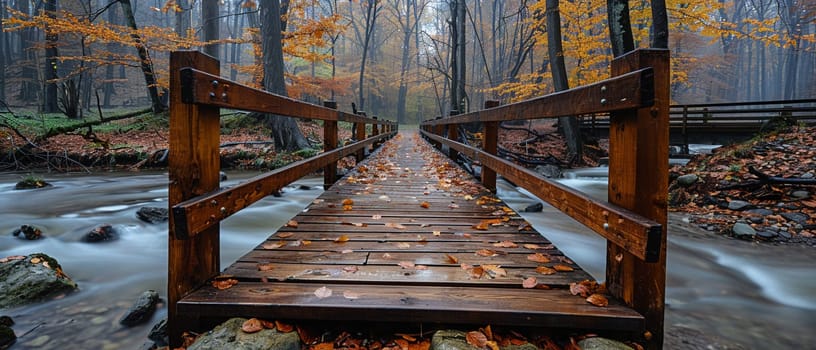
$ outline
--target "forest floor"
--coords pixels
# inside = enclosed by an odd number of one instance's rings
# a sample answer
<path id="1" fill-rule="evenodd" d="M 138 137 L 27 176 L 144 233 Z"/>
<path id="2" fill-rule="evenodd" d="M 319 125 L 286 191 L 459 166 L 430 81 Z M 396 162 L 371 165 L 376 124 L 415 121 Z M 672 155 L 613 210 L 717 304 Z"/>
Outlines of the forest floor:
<path id="1" fill-rule="evenodd" d="M 689 213 L 692 222 L 709 232 L 747 240 L 781 244 L 799 244 L 816 246 L 816 128 L 795 127 L 759 136 L 746 142 L 718 148 L 711 155 L 697 155 L 684 166 L 675 166 L 670 169 L 669 210 Z M 47 171 L 135 171 L 166 167 L 165 151 L 168 146 L 167 127 L 160 122 L 136 128 L 129 127 L 126 120 L 119 127 L 100 129 L 92 133 L 85 131 L 54 136 L 22 151 L 26 141 L 7 128 L 0 128 L 0 171 L 8 171 L 41 173 Z M 317 122 L 299 122 L 301 131 L 317 148 L 288 152 L 277 152 L 268 137 L 269 133 L 241 118 L 225 118 L 221 139 L 222 167 L 231 169 L 258 170 L 273 169 L 320 152 L 323 129 Z M 552 122 L 537 122 L 506 127 L 500 130 L 500 146 L 508 156 L 564 167 L 574 164 L 575 159 L 568 159 L 565 143 Z M 596 166 L 601 157 L 607 156 L 608 140 L 592 140 L 585 145 L 582 166 Z M 341 142 L 351 138 L 350 127 L 340 126 L 338 135 Z M 340 168 L 354 166 L 353 156 L 340 161 Z M 479 143 L 481 134 L 469 134 L 472 143 Z"/>

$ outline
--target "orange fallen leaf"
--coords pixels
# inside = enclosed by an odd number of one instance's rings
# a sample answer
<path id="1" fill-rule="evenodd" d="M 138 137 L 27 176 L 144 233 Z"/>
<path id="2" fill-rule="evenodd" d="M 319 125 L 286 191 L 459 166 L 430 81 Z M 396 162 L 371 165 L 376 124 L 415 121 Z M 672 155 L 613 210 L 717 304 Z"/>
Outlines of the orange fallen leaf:
<path id="1" fill-rule="evenodd" d="M 523 288 L 535 288 L 537 284 L 537 282 L 536 278 L 531 276 L 523 280 L 522 284 Z"/>
<path id="2" fill-rule="evenodd" d="M 500 348 L 497 343 L 496 341 L 487 341 L 485 346 L 491 350 L 500 350 Z"/>
<path id="3" fill-rule="evenodd" d="M 608 299 L 604 296 L 600 294 L 593 294 L 586 298 L 587 302 L 593 305 L 601 307 L 605 307 L 608 306 Z"/>
<path id="4" fill-rule="evenodd" d="M 254 333 L 263 330 L 264 326 L 263 328 L 262 322 L 258 319 L 256 318 L 252 318 L 247 320 L 243 323 L 241 328 L 243 332 L 248 333 Z"/>
<path id="5" fill-rule="evenodd" d="M 332 294 L 332 290 L 324 286 L 322 286 L 314 291 L 314 295 L 319 298 L 321 299 L 330 297 Z"/>
<path id="6" fill-rule="evenodd" d="M 411 247 L 409 243 L 405 242 L 400 242 L 396 244 L 397 248 L 402 249 L 407 249 Z"/>
<path id="7" fill-rule="evenodd" d="M 407 228 L 403 225 L 398 223 L 392 223 L 390 222 L 385 224 L 386 227 L 397 229 L 405 229 Z"/>
<path id="8" fill-rule="evenodd" d="M 262 326 L 266 329 L 276 329 L 276 326 L 274 322 L 267 321 L 262 319 L 261 321 L 260 319 Z"/>
<path id="9" fill-rule="evenodd" d="M 484 264 L 480 266 L 492 277 L 503 277 L 507 276 L 507 271 L 499 266 L 501 265 Z"/>
<path id="10" fill-rule="evenodd" d="M 279 232 L 277 235 L 277 237 L 282 239 L 284 238 L 288 238 L 294 235 L 293 234 L 292 232 Z"/>
<path id="11" fill-rule="evenodd" d="M 543 247 L 539 245 L 535 244 L 524 244 L 523 247 L 527 249 L 534 250 L 543 249 Z"/>
<path id="12" fill-rule="evenodd" d="M 288 333 L 293 331 L 294 327 L 291 325 L 284 323 L 280 321 L 276 320 L 275 324 L 277 331 L 284 333 Z"/>
<path id="13" fill-rule="evenodd" d="M 548 275 L 555 274 L 557 271 L 554 269 L 550 268 L 546 266 L 540 266 L 536 268 L 536 272 L 544 275 Z"/>
<path id="14" fill-rule="evenodd" d="M 395 339 L 394 342 L 399 348 L 399 350 L 408 350 L 408 346 L 409 344 L 407 340 L 403 339 Z"/>
<path id="15" fill-rule="evenodd" d="M 441 231 L 434 231 L 432 232 L 433 236 L 441 236 Z"/>
<path id="16" fill-rule="evenodd" d="M 481 256 L 486 257 L 490 257 L 498 255 L 497 252 L 489 249 L 481 249 L 477 251 L 476 250 L 475 254 Z"/>
<path id="17" fill-rule="evenodd" d="M 230 278 L 226 278 L 222 279 L 216 278 L 216 279 L 212 281 L 212 286 L 220 290 L 223 290 L 231 288 L 234 285 L 238 283 L 238 280 Z"/>
<path id="18" fill-rule="evenodd" d="M 346 249 L 339 252 L 342 254 L 349 254 L 353 252 L 354 251 L 350 249 Z"/>
<path id="19" fill-rule="evenodd" d="M 426 208 L 426 209 L 430 207 L 430 203 L 426 201 L 424 201 L 420 203 L 420 205 L 422 208 Z"/>
<path id="20" fill-rule="evenodd" d="M 415 342 L 417 339 L 415 337 L 408 334 L 398 333 L 395 334 L 395 335 L 405 340 L 411 342 Z"/>
<path id="21" fill-rule="evenodd" d="M 344 272 L 353 273 L 357 272 L 359 269 L 357 266 L 353 265 L 349 266 L 342 267 Z"/>
<path id="22" fill-rule="evenodd" d="M 570 293 L 573 295 L 579 295 L 583 297 L 588 297 L 591 293 L 590 288 L 587 284 L 583 283 L 576 283 L 574 282 L 570 284 Z"/>
<path id="23" fill-rule="evenodd" d="M 485 270 L 480 266 L 476 266 L 476 267 L 469 268 L 466 270 L 470 273 L 470 278 L 476 279 L 480 279 L 484 274 Z"/>
<path id="24" fill-rule="evenodd" d="M 456 257 L 452 255 L 448 254 L 446 254 L 446 262 L 452 264 L 457 264 L 459 263 L 459 259 Z"/>
<path id="25" fill-rule="evenodd" d="M 511 241 L 501 241 L 503 242 L 494 243 L 493 246 L 497 247 L 506 248 L 515 248 L 519 246 L 515 243 Z"/>
<path id="26" fill-rule="evenodd" d="M 297 228 L 298 226 L 298 222 L 294 220 L 289 220 L 286 224 L 285 226 L 288 227 L 293 228 Z"/>
<path id="27" fill-rule="evenodd" d="M 346 198 L 348 199 L 344 199 L 341 204 L 344 206 L 348 205 L 349 206 L 353 205 L 354 203 L 354 201 L 350 199 Z"/>
<path id="28" fill-rule="evenodd" d="M 336 243 L 344 243 L 348 241 L 349 241 L 349 239 L 348 235 L 342 235 L 333 240 Z"/>
<path id="29" fill-rule="evenodd" d="M 379 220 L 383 217 L 381 215 L 377 214 L 376 214 L 372 216 L 372 219 L 375 220 Z"/>
<path id="30" fill-rule="evenodd" d="M 257 265 L 259 271 L 267 271 L 271 270 L 275 268 L 273 264 L 269 263 L 260 263 Z"/>
<path id="31" fill-rule="evenodd" d="M 574 269 L 568 265 L 558 264 L 552 267 L 559 272 L 569 272 L 574 271 Z"/>
<path id="32" fill-rule="evenodd" d="M 428 267 L 425 265 L 416 265 L 415 268 L 417 270 L 428 270 Z"/>
<path id="33" fill-rule="evenodd" d="M 472 331 L 467 333 L 466 338 L 467 343 L 471 345 L 481 349 L 485 347 L 487 343 L 487 338 L 482 332 L 476 331 Z"/>
<path id="34" fill-rule="evenodd" d="M 353 210 L 353 206 L 351 205 L 343 205 L 343 210 L 345 211 L 349 211 Z"/>
<path id="35" fill-rule="evenodd" d="M 540 253 L 535 253 L 527 256 L 527 260 L 528 260 L 540 263 L 548 263 L 551 261 L 548 256 L 546 256 Z"/>
<path id="36" fill-rule="evenodd" d="M 298 240 L 289 244 L 292 246 L 298 247 L 301 246 L 305 246 L 311 244 L 311 241 L 307 240 Z"/>

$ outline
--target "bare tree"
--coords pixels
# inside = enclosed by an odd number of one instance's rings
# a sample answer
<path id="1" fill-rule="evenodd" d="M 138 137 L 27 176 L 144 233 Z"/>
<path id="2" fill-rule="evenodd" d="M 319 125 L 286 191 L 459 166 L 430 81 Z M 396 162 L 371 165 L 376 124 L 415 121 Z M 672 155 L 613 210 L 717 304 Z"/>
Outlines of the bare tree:
<path id="1" fill-rule="evenodd" d="M 134 41 L 140 60 L 140 64 L 145 80 L 149 96 L 151 100 L 151 107 L 154 112 L 159 112 L 168 108 L 161 101 L 152 65 L 152 60 L 150 59 L 148 51 L 137 31 L 138 29 L 134 15 L 130 0 L 119 0 L 123 11 L 123 14 L 128 26 L 133 30 L 131 37 Z"/>
<path id="2" fill-rule="evenodd" d="M 608 25 L 612 47 L 614 57 L 618 57 L 630 51 L 634 50 L 634 43 L 629 12 L 628 0 L 608 0 L 607 5 Z M 665 11 L 665 4 L 664 7 L 664 13 Z"/>
<path id="3" fill-rule="evenodd" d="M 204 52 L 209 55 L 215 58 L 220 58 L 219 53 L 220 45 L 211 41 L 217 41 L 220 37 L 220 32 L 219 0 L 202 0 L 202 41 L 207 42 L 204 47 Z"/>
<path id="4" fill-rule="evenodd" d="M 45 43 L 45 50 L 46 60 L 43 72 L 43 101 L 42 112 L 49 113 L 59 112 L 58 99 L 58 93 L 57 82 L 58 76 L 57 72 L 58 66 L 58 54 L 57 43 L 59 39 L 58 35 L 54 32 L 46 30 Z M 43 2 L 45 14 L 49 17 L 54 18 L 57 10 L 57 0 L 46 0 Z"/>
<path id="5" fill-rule="evenodd" d="M 281 8 L 279 0 L 260 0 L 260 7 L 262 24 L 261 29 L 261 38 L 262 42 L 264 74 L 263 85 L 265 90 L 279 95 L 286 96 L 286 89 L 284 77 L 284 66 L 282 44 Z M 272 131 L 276 149 L 281 150 L 296 150 L 310 147 L 309 143 L 300 130 L 294 118 L 268 114 L 263 116 L 264 122 Z"/>
<path id="6" fill-rule="evenodd" d="M 556 91 L 561 91 L 569 89 L 569 84 L 566 71 L 562 43 L 560 14 L 558 0 L 546 0 L 546 12 L 548 40 L 548 51 L 554 86 Z M 576 117 L 559 117 L 559 125 L 562 133 L 567 143 L 568 151 L 571 157 L 578 162 L 582 162 L 582 140 Z"/>
<path id="7" fill-rule="evenodd" d="M 359 110 L 365 111 L 365 96 L 364 83 L 366 64 L 374 31 L 376 27 L 376 21 L 379 16 L 382 6 L 379 0 L 361 0 L 361 5 L 365 11 L 363 33 L 361 34 L 353 16 L 353 10 L 351 10 L 351 19 L 358 39 L 362 44 L 362 51 L 358 83 L 358 102 Z"/>

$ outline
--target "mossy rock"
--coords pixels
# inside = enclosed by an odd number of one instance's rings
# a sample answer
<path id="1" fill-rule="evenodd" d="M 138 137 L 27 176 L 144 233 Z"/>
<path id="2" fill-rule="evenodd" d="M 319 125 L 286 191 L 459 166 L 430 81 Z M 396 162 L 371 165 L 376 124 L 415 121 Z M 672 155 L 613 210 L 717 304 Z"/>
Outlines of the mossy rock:
<path id="1" fill-rule="evenodd" d="M 300 340 L 297 332 L 282 333 L 271 329 L 264 329 L 258 332 L 252 333 L 246 333 L 241 328 L 246 319 L 242 318 L 234 318 L 225 322 L 199 337 L 187 350 L 214 350 L 218 349 L 247 350 L 263 350 L 267 349 L 288 350 L 301 350 L 301 345 Z"/>
<path id="2" fill-rule="evenodd" d="M 63 273 L 60 265 L 54 258 L 42 253 L 36 253 L 24 257 L 18 256 L 0 259 L 0 308 L 7 308 L 47 299 L 60 294 L 72 292 L 77 289 L 76 283 Z"/>
<path id="3" fill-rule="evenodd" d="M 18 182 L 15 186 L 15 190 L 35 189 L 47 187 L 52 186 L 52 185 L 41 178 L 29 176 Z"/>

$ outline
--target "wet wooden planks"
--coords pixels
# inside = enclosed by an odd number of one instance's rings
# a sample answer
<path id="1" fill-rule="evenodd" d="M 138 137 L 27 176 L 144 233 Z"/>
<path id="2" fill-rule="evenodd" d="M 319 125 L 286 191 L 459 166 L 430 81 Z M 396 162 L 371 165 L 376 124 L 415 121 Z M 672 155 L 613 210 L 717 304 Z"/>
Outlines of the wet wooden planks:
<path id="1" fill-rule="evenodd" d="M 612 299 L 608 307 L 596 307 L 569 293 L 569 284 L 592 278 L 471 177 L 415 136 L 400 135 L 387 143 L 374 155 L 324 193 L 299 215 L 222 272 L 240 281 L 229 289 L 222 290 L 206 285 L 185 297 L 177 306 L 180 313 L 196 317 L 240 316 L 291 319 L 324 319 L 494 324 L 622 330 L 642 330 L 643 317 Z M 534 276 L 540 288 L 524 289 L 522 280 Z M 323 286 L 333 292 L 330 297 L 318 297 L 314 292 Z"/>

